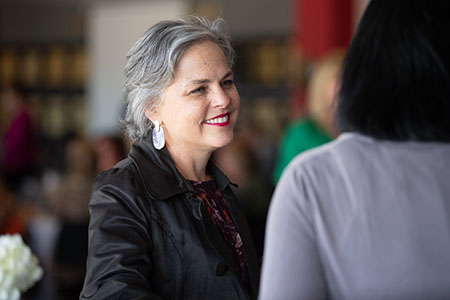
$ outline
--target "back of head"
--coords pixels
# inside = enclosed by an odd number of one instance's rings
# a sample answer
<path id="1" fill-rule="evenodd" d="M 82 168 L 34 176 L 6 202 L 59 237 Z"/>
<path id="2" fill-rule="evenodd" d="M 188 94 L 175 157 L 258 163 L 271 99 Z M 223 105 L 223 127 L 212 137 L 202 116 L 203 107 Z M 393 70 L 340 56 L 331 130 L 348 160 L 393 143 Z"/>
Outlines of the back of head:
<path id="1" fill-rule="evenodd" d="M 338 128 L 342 131 L 353 131 L 368 135 L 378 139 L 429 141 L 450 141 L 450 44 L 448 40 L 450 33 L 450 2 L 445 0 L 371 0 L 365 12 L 352 42 L 349 48 L 343 65 L 336 118 Z"/>
<path id="2" fill-rule="evenodd" d="M 234 59 L 234 51 L 231 45 L 231 38 L 224 20 L 220 18 L 211 21 L 203 17 L 190 16 L 190 17 L 164 21 L 158 23 L 148 29 L 129 51 L 127 57 L 128 61 L 125 70 L 126 79 L 125 84 L 127 95 L 127 110 L 124 122 L 129 137 L 134 140 L 146 135 L 151 128 L 151 122 L 144 113 L 144 109 L 152 110 L 159 105 L 159 98 L 162 92 L 173 80 L 175 67 L 185 50 L 194 44 L 207 40 L 215 42 L 222 50 L 231 69 Z"/>

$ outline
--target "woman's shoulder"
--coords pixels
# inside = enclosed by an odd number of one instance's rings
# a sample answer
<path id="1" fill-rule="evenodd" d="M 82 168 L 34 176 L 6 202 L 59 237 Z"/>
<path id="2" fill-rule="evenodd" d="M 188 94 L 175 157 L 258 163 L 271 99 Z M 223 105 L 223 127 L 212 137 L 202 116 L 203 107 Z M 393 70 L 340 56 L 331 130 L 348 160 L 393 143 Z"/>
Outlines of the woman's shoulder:
<path id="1" fill-rule="evenodd" d="M 327 195 L 334 193 L 338 190 L 345 189 L 347 168 L 346 163 L 346 156 L 358 156 L 359 141 L 355 140 L 353 136 L 343 135 L 328 143 L 313 149 L 304 152 L 296 156 L 287 167 L 283 173 L 281 178 L 276 187 L 276 198 L 282 198 L 286 205 L 290 207 L 310 207 L 310 203 L 314 203 L 318 201 L 322 201 L 323 197 L 319 197 L 319 195 Z"/>
<path id="2" fill-rule="evenodd" d="M 125 158 L 125 159 L 119 162 L 113 167 L 109 169 L 103 171 L 98 174 L 95 180 L 95 183 L 105 183 L 105 182 L 126 180 L 128 178 L 132 175 L 133 171 L 132 161 L 128 158 Z"/>
<path id="3" fill-rule="evenodd" d="M 348 134 L 343 134 L 334 140 L 317 147 L 310 149 L 299 154 L 292 160 L 289 167 L 296 166 L 293 168 L 297 168 L 306 165 L 311 165 L 323 163 L 328 161 L 333 160 L 342 153 L 355 151 L 355 147 L 358 142 L 356 136 Z"/>
<path id="4" fill-rule="evenodd" d="M 332 141 L 312 149 L 303 152 L 299 154 L 291 161 L 283 172 L 282 177 L 293 179 L 295 186 L 306 180 L 310 183 L 319 181 L 322 182 L 336 179 L 345 173 L 349 163 L 353 164 L 366 159 L 366 147 L 364 138 L 353 134 L 343 134 Z"/>
<path id="5" fill-rule="evenodd" d="M 142 212 L 149 210 L 149 206 L 152 202 L 140 178 L 137 171 L 132 162 L 125 160 L 123 163 L 100 173 L 95 179 L 89 204 L 91 216 L 108 216 L 127 215 L 142 216 Z"/>
<path id="6" fill-rule="evenodd" d="M 124 191 L 130 190 L 131 189 L 135 190 L 139 186 L 138 179 L 138 172 L 130 159 L 128 157 L 120 162 L 115 166 L 98 174 L 94 182 L 93 187 L 93 192 L 107 188 L 112 189 L 118 189 Z"/>

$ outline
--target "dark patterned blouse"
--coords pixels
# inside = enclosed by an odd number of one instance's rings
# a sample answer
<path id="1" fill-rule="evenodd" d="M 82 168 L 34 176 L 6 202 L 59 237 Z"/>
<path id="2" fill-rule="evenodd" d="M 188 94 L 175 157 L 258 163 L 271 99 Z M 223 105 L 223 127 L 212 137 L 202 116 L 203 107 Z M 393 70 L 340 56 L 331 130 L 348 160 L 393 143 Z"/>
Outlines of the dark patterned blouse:
<path id="1" fill-rule="evenodd" d="M 208 212 L 212 219 L 214 224 L 218 227 L 228 247 L 239 267 L 238 273 L 240 273 L 242 281 L 247 288 L 249 287 L 249 279 L 247 261 L 244 251 L 243 244 L 239 233 L 231 218 L 228 213 L 224 197 L 221 192 L 216 186 L 213 179 L 205 182 L 197 181 L 191 181 L 197 193 L 196 195 L 206 207 Z"/>

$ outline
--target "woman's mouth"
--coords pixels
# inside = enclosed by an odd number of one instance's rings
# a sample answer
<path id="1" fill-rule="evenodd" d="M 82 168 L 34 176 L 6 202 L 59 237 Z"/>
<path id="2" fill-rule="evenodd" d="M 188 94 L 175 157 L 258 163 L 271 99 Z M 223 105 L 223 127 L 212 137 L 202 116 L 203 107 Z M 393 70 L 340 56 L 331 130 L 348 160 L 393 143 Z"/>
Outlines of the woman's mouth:
<path id="1" fill-rule="evenodd" d="M 203 122 L 206 124 L 215 126 L 219 126 L 221 127 L 226 126 L 230 124 L 230 118 L 229 113 L 225 113 L 214 117 Z"/>

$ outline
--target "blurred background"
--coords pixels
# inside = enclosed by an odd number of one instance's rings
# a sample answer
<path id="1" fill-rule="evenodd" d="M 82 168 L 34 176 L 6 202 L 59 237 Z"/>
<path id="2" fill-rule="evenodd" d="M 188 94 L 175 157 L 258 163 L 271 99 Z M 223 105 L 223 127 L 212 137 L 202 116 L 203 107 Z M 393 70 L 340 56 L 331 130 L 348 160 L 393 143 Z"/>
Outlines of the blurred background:
<path id="1" fill-rule="evenodd" d="M 214 154 L 215 161 L 239 187 L 237 192 L 249 219 L 259 255 L 262 254 L 266 213 L 274 187 L 284 167 L 296 154 L 333 139 L 336 135 L 331 122 L 331 101 L 334 96 L 337 71 L 355 28 L 368 0 L 125 0 L 0 0 L 0 155 L 1 161 L 0 196 L 0 234 L 17 232 L 22 234 L 39 258 L 45 270 L 44 279 L 24 295 L 24 299 L 77 299 L 83 279 L 87 247 L 88 203 L 92 181 L 99 172 L 112 166 L 126 155 L 129 144 L 120 130 L 118 121 L 124 114 L 123 70 L 127 52 L 139 36 L 156 21 L 194 13 L 211 18 L 222 16 L 230 27 L 236 51 L 235 79 L 241 96 L 241 110 L 234 143 Z"/>

